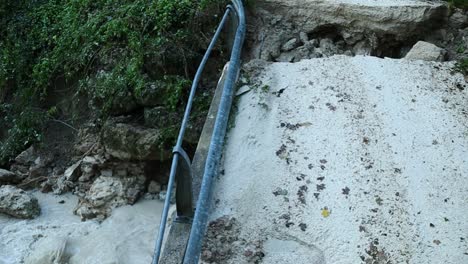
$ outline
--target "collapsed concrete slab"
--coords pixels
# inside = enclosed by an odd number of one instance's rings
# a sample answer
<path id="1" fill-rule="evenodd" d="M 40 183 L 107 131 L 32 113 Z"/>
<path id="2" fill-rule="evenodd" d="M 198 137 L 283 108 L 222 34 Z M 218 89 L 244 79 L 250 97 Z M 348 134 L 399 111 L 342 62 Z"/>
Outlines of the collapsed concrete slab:
<path id="1" fill-rule="evenodd" d="M 454 263 L 468 263 L 467 247 L 468 207 L 466 196 L 468 189 L 468 86 L 462 74 L 453 74 L 451 63 L 445 63 L 358 57 L 335 56 L 327 59 L 304 60 L 297 63 L 270 63 L 254 61 L 244 68 L 251 81 L 251 91 L 240 96 L 234 126 L 228 134 L 223 164 L 215 190 L 211 221 L 229 218 L 236 218 L 236 241 L 230 241 L 230 258 L 222 263 L 250 263 L 253 254 L 265 263 Z M 207 244 L 204 253 L 206 262 L 213 263 L 213 253 Z M 223 243 L 216 240 L 217 248 L 223 248 Z M 223 236 L 226 231 L 220 230 L 219 236 Z"/>

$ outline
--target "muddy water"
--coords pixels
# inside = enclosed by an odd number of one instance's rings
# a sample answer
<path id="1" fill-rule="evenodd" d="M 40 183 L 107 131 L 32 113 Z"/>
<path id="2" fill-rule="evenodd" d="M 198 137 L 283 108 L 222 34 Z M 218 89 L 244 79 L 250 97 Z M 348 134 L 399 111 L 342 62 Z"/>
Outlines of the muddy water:
<path id="1" fill-rule="evenodd" d="M 134 264 L 150 262 L 154 243 L 155 234 L 159 224 L 162 207 L 162 202 L 154 200 L 142 200 L 132 206 L 126 206 L 115 209 L 110 217 L 101 223 L 94 221 L 83 222 L 71 212 L 77 203 L 77 198 L 70 194 L 58 196 L 36 192 L 34 194 L 38 199 L 42 209 L 41 216 L 33 220 L 18 220 L 0 215 L 0 264 L 33 263 L 37 264 L 44 263 L 50 263 L 55 258 L 62 258 L 64 261 L 57 261 L 52 263 L 92 263 L 98 264 L 105 263 L 130 263 Z"/>

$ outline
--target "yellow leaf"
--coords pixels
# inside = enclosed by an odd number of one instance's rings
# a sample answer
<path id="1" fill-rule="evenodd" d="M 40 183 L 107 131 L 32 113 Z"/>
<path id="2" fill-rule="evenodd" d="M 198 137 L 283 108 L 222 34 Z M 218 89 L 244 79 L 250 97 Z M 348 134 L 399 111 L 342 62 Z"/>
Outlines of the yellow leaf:
<path id="1" fill-rule="evenodd" d="M 326 208 L 322 209 L 321 215 L 325 218 L 326 218 L 330 215 L 330 211 Z"/>

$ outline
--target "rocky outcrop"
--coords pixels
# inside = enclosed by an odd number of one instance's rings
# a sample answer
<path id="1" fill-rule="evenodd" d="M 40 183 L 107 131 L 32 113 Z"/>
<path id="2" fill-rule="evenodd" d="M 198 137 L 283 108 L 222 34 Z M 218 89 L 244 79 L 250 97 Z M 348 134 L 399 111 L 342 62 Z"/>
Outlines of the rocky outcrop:
<path id="1" fill-rule="evenodd" d="M 404 59 L 413 60 L 436 61 L 444 61 L 446 56 L 446 52 L 444 49 L 440 48 L 433 44 L 426 42 L 422 41 L 418 41 L 408 53 Z"/>
<path id="2" fill-rule="evenodd" d="M 40 208 L 37 199 L 31 195 L 20 189 L 10 185 L 5 185 L 0 187 L 0 212 L 17 218 L 27 219 L 31 219 L 39 216 L 40 212 Z"/>
<path id="3" fill-rule="evenodd" d="M 317 50 L 310 45 L 298 45 L 298 39 L 314 40 L 319 42 L 323 39 L 331 39 L 338 46 L 342 46 L 337 54 L 343 54 L 346 50 L 349 55 L 364 54 L 391 57 L 401 57 L 407 45 L 411 45 L 431 32 L 446 25 L 448 20 L 449 14 L 448 8 L 441 2 L 431 2 L 414 0 L 402 1 L 366 1 L 362 2 L 343 0 L 298 0 L 292 1 L 270 0 L 256 2 L 255 9 L 255 20 L 252 24 L 250 37 L 248 40 L 253 48 L 251 57 L 267 60 L 276 61 L 283 52 L 300 52 L 293 61 L 298 61 L 301 54 L 303 59 L 327 56 L 321 49 Z M 454 19 L 454 23 L 460 23 L 458 19 Z M 304 52 L 305 47 L 312 51 Z"/>
<path id="4" fill-rule="evenodd" d="M 115 158 L 123 160 L 167 160 L 170 156 L 170 152 L 161 143 L 162 135 L 162 131 L 158 129 L 150 129 L 139 126 L 126 123 L 122 123 L 109 121 L 104 126 L 102 139 L 105 150 L 110 155 Z"/>

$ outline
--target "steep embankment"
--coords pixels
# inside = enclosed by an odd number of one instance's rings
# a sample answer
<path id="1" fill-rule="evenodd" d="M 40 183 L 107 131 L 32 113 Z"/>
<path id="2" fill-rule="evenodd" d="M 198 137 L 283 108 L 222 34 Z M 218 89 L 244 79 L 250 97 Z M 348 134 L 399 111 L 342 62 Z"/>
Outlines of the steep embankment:
<path id="1" fill-rule="evenodd" d="M 326 59 L 304 60 L 298 63 L 250 64 L 254 81 L 249 85 L 252 90 L 240 96 L 235 124 L 228 137 L 223 170 L 215 195 L 216 205 L 212 214 L 212 220 L 225 216 L 235 218 L 236 239 L 247 244 L 230 247 L 232 258 L 226 258 L 224 263 L 248 263 L 246 256 L 255 252 L 248 243 L 256 243 L 262 246 L 256 250 L 265 254 L 263 263 L 437 263 L 463 263 L 468 260 L 466 234 L 468 225 L 466 193 L 468 189 L 467 172 L 468 126 L 467 85 L 461 74 L 451 75 L 451 64 L 363 57 L 336 56 Z M 209 238 L 211 243 L 222 243 L 222 239 L 215 235 Z M 214 255 L 222 251 L 223 247 L 213 247 Z M 222 235 L 225 231 L 215 229 L 211 231 Z"/>

